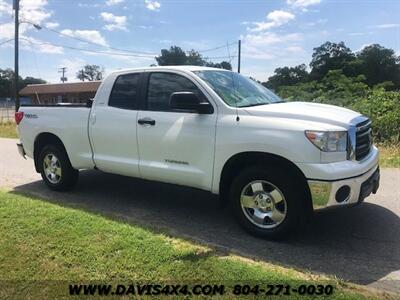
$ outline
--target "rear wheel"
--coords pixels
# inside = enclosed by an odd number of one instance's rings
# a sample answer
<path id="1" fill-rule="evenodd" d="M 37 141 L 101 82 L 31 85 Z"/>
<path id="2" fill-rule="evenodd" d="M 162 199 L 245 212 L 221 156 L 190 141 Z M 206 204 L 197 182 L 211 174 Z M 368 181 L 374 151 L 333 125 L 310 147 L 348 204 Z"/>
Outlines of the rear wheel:
<path id="1" fill-rule="evenodd" d="M 246 230 L 255 235 L 272 239 L 278 239 L 283 237 L 293 231 L 301 225 L 305 218 L 304 213 L 305 209 L 303 205 L 304 201 L 303 197 L 304 193 L 296 177 L 290 174 L 290 171 L 274 166 L 262 168 L 258 167 L 253 167 L 243 170 L 233 181 L 231 187 L 231 196 L 232 206 L 239 222 Z"/>
<path id="2" fill-rule="evenodd" d="M 49 145 L 44 147 L 39 156 L 39 164 L 42 178 L 48 187 L 54 190 L 58 191 L 62 191 L 71 189 L 76 183 L 78 179 L 79 171 L 74 169 L 71 165 L 69 159 L 67 155 L 62 147 L 54 145 Z"/>

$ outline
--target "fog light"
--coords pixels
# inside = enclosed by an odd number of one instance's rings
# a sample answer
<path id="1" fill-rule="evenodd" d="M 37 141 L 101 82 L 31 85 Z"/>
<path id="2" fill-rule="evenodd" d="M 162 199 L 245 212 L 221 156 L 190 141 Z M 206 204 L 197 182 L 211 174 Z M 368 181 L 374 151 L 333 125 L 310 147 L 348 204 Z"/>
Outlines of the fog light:
<path id="1" fill-rule="evenodd" d="M 348 200 L 348 199 L 350 195 L 350 187 L 346 185 L 344 185 L 338 189 L 336 193 L 335 198 L 338 203 L 344 202 L 344 201 Z"/>

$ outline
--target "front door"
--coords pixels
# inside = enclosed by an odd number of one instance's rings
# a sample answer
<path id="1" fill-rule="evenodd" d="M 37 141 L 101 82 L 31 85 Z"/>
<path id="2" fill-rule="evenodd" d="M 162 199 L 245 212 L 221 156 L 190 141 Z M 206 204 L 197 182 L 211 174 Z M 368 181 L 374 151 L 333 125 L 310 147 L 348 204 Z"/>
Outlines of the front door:
<path id="1" fill-rule="evenodd" d="M 148 179 L 191 186 L 211 190 L 213 166 L 216 123 L 216 111 L 210 114 L 201 114 L 189 112 L 175 111 L 170 108 L 169 101 L 171 94 L 175 92 L 193 92 L 207 101 L 204 95 L 192 80 L 182 75 L 169 72 L 154 72 L 149 74 L 148 82 L 146 110 L 138 112 L 138 125 L 137 129 L 140 161 L 140 172 L 142 177 Z"/>

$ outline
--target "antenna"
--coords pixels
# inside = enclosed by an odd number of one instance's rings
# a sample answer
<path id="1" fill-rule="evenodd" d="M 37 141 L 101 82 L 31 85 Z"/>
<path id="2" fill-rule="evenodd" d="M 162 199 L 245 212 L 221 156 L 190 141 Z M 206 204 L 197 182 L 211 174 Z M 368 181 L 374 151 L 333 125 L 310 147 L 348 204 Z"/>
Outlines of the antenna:
<path id="1" fill-rule="evenodd" d="M 241 65 L 241 40 L 239 40 L 238 43 L 238 73 L 240 73 Z"/>

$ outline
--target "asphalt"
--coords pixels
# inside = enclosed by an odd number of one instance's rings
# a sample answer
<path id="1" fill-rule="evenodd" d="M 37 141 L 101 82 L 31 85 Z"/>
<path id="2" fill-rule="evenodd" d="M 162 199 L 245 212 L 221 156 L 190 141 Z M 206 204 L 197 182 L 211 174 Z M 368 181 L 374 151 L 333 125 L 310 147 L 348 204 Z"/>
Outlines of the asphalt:
<path id="1" fill-rule="evenodd" d="M 102 214 L 108 217 L 164 231 L 172 235 L 205 243 L 221 251 L 232 253 L 297 269 L 330 275 L 359 284 L 394 292 L 400 293 L 400 169 L 381 169 L 381 185 L 377 194 L 371 196 L 361 205 L 349 208 L 319 212 L 302 231 L 284 241 L 275 242 L 253 237 L 242 230 L 236 223 L 228 209 L 220 209 L 217 197 L 202 191 L 104 173 L 94 170 L 81 172 L 79 183 L 73 191 L 66 193 L 59 193 L 48 190 L 34 170 L 33 161 L 19 156 L 13 139 L 0 139 L 0 188 L 8 188 L 18 192 L 27 192 L 41 197 L 52 203 Z"/>

